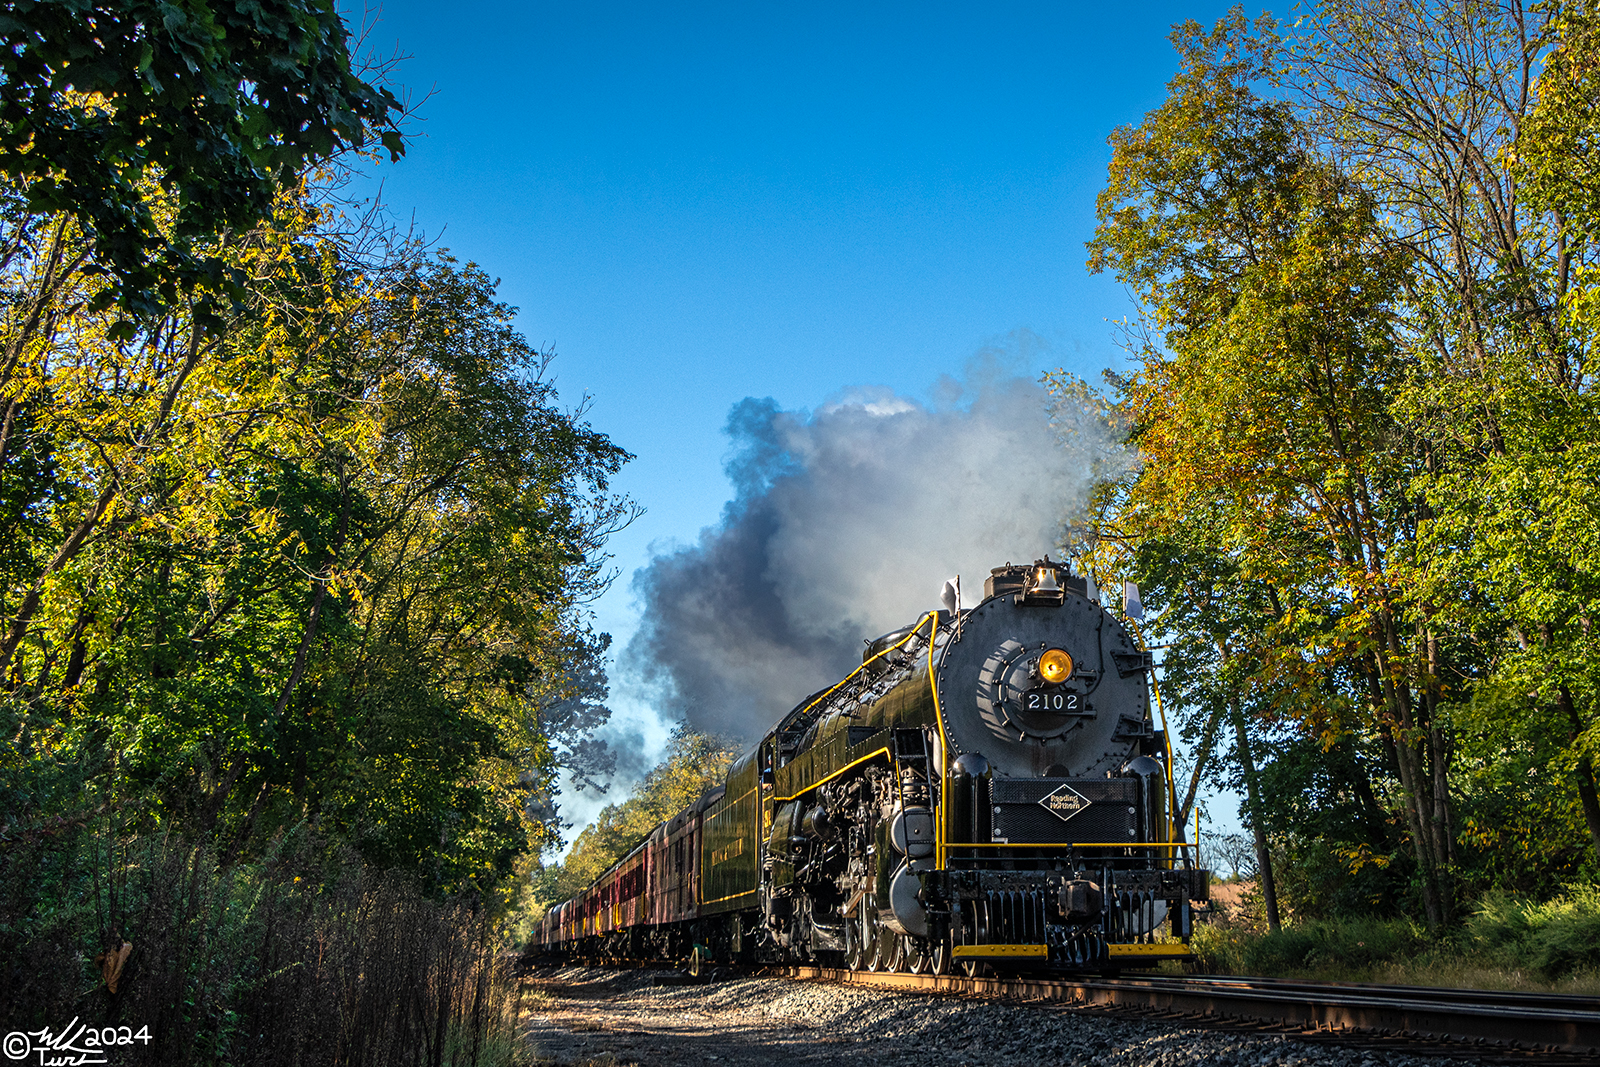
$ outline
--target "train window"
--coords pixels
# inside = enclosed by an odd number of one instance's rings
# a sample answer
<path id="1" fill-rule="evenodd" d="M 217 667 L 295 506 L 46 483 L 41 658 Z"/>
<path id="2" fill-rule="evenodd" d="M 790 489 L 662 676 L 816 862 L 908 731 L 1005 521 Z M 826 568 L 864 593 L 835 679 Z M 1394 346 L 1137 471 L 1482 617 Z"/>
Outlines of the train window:
<path id="1" fill-rule="evenodd" d="M 760 780 L 764 788 L 770 788 L 774 781 L 773 754 L 773 743 L 770 739 L 761 746 L 759 763 L 760 771 Z"/>

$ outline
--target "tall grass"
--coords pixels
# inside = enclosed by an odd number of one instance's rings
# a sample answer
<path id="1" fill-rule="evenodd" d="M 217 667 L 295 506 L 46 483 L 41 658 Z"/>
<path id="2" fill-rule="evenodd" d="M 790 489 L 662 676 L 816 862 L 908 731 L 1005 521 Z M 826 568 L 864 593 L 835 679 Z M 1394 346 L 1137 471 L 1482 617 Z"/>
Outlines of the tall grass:
<path id="1" fill-rule="evenodd" d="M 1346 918 L 1290 922 L 1277 932 L 1267 932 L 1248 920 L 1197 926 L 1192 943 L 1197 969 L 1215 973 L 1299 978 L 1516 989 L 1552 989 L 1589 993 L 1600 991 L 1600 890 L 1592 886 L 1570 887 L 1554 900 L 1542 902 L 1494 896 L 1481 901 L 1461 926 L 1436 936 L 1405 919 Z"/>
<path id="2" fill-rule="evenodd" d="M 1538 903 L 1495 896 L 1484 901 L 1466 924 L 1465 933 L 1475 947 L 1503 962 L 1515 960 L 1545 980 L 1561 979 L 1580 972 L 1600 970 L 1600 890 L 1593 886 L 1570 887 L 1554 900 Z"/>
<path id="3" fill-rule="evenodd" d="M 1200 968 L 1215 973 L 1288 976 L 1319 972 L 1353 976 L 1394 961 L 1416 957 L 1430 948 L 1431 943 L 1423 929 L 1407 921 L 1362 919 L 1358 920 L 1323 920 L 1287 925 L 1277 932 L 1259 932 L 1240 925 L 1197 927 L 1192 946 Z"/>
<path id="4" fill-rule="evenodd" d="M 288 1067 L 331 1065 L 450 1067 L 505 1064 L 513 1058 L 512 984 L 490 916 L 471 900 L 448 903 L 426 900 L 393 878 L 371 872 L 349 855 L 329 851 L 305 836 L 287 840 L 261 863 L 222 868 L 209 850 L 165 835 L 131 839 L 71 828 L 0 843 L 0 1029 L 62 1028 L 73 1017 L 92 1026 L 148 1027 L 151 1042 L 117 1048 L 109 1061 L 117 1065 Z M 100 955 L 125 943 L 132 946 L 113 990 Z"/>

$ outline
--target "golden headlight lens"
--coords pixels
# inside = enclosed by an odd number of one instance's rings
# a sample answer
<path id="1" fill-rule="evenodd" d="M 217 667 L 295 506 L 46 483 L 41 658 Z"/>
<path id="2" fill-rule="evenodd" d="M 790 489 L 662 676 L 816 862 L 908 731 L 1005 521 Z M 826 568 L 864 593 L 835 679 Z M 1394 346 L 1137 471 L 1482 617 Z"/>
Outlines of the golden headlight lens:
<path id="1" fill-rule="evenodd" d="M 1074 667 L 1072 657 L 1062 649 L 1049 649 L 1040 656 L 1037 668 L 1038 673 L 1042 680 L 1048 684 L 1057 684 L 1064 681 L 1071 676 Z"/>

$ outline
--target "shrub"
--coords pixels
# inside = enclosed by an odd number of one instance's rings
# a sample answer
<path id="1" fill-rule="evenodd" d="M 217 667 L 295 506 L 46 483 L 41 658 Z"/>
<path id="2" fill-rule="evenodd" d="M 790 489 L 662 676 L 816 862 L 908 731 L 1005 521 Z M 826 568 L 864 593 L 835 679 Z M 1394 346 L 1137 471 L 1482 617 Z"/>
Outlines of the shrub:
<path id="1" fill-rule="evenodd" d="M 0 855 L 0 1002 L 6 1005 L 7 1030 L 62 1027 L 74 1018 L 93 1026 L 147 1026 L 153 1041 L 120 1049 L 118 1063 L 255 1067 L 306 1067 L 335 1063 L 452 1065 L 505 1063 L 512 1053 L 511 983 L 491 917 L 470 897 L 451 902 L 429 901 L 395 877 L 378 874 L 308 835 L 290 835 L 259 864 L 220 868 L 209 850 L 166 836 L 119 840 L 104 832 L 81 830 L 12 843 Z M 114 989 L 95 957 L 125 942 L 132 946 Z"/>
<path id="2" fill-rule="evenodd" d="M 1471 943 L 1507 965 L 1528 968 L 1547 980 L 1556 980 L 1584 970 L 1600 969 L 1600 889 L 1593 886 L 1569 887 L 1561 896 L 1542 904 L 1502 897 L 1487 898 L 1466 923 L 1466 937 Z"/>
<path id="3" fill-rule="evenodd" d="M 1322 920 L 1289 926 L 1246 943 L 1242 955 L 1243 966 L 1253 973 L 1275 973 L 1323 969 L 1358 970 L 1410 956 L 1426 950 L 1429 943 L 1423 930 L 1405 920 L 1353 919 L 1340 921 Z"/>
<path id="4" fill-rule="evenodd" d="M 1199 969 L 1216 973 L 1279 976 L 1310 972 L 1355 972 L 1417 955 L 1430 947 L 1424 930 L 1404 920 L 1324 920 L 1288 925 L 1276 932 L 1260 933 L 1236 926 L 1199 926 L 1190 942 Z"/>
<path id="5" fill-rule="evenodd" d="M 1190 942 L 1190 949 L 1195 956 L 1194 968 L 1202 973 L 1231 974 L 1243 974 L 1243 950 L 1245 943 L 1254 936 L 1239 926 L 1203 923 L 1195 926 Z"/>

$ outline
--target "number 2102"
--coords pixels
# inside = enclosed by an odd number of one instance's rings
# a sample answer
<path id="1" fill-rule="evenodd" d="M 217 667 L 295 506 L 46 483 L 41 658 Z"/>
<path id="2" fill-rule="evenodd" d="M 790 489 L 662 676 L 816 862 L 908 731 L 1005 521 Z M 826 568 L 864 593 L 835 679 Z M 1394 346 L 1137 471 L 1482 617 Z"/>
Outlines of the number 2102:
<path id="1" fill-rule="evenodd" d="M 1029 711 L 1074 711 L 1078 710 L 1079 694 L 1072 693 L 1032 691 L 1025 694 L 1025 708 Z"/>

